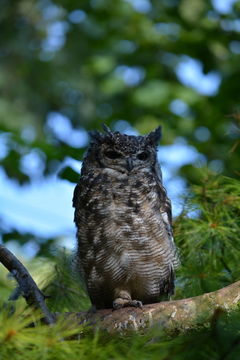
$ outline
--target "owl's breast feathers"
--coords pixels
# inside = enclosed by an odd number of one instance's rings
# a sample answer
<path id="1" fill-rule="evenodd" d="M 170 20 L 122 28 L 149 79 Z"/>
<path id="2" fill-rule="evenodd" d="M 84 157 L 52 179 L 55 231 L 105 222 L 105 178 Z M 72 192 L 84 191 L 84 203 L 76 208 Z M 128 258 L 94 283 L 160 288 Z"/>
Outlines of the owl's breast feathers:
<path id="1" fill-rule="evenodd" d="M 154 173 L 145 172 L 128 175 L 119 173 L 109 169 L 103 169 L 97 173 L 84 174 L 75 189 L 73 203 L 75 210 L 75 221 L 78 229 L 79 253 L 81 263 L 89 292 L 92 299 L 104 297 L 105 292 L 111 293 L 115 287 L 123 284 L 131 290 L 132 296 L 140 299 L 147 303 L 157 301 L 160 295 L 173 293 L 174 284 L 174 270 L 178 264 L 178 259 L 172 236 L 171 221 L 171 204 L 159 179 Z"/>

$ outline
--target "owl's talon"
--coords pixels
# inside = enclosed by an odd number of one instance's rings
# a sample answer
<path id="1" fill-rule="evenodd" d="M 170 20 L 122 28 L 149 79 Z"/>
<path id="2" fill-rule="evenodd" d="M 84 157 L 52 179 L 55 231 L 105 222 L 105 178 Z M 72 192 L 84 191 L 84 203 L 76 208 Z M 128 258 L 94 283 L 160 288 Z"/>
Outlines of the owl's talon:
<path id="1" fill-rule="evenodd" d="M 119 303 L 115 301 L 113 301 L 113 310 L 118 310 L 124 307 L 124 304 Z"/>
<path id="2" fill-rule="evenodd" d="M 113 310 L 117 310 L 122 308 L 125 307 L 138 307 L 142 309 L 143 305 L 141 301 L 137 300 L 126 299 L 118 298 L 113 301 Z"/>
<path id="3" fill-rule="evenodd" d="M 143 307 L 143 303 L 141 301 L 137 300 L 132 300 L 129 302 L 129 306 L 136 307 L 138 307 L 142 309 Z"/>

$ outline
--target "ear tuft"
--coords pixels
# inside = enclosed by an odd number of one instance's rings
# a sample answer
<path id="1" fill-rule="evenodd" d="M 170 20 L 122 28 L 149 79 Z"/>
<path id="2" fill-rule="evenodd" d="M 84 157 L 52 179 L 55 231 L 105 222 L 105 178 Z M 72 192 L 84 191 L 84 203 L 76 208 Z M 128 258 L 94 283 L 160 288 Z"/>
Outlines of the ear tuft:
<path id="1" fill-rule="evenodd" d="M 104 138 L 102 134 L 100 132 L 96 131 L 90 131 L 89 134 L 92 139 L 97 142 L 102 142 L 103 138 Z"/>
<path id="2" fill-rule="evenodd" d="M 150 132 L 147 136 L 147 140 L 153 145 L 157 146 L 161 138 L 162 134 L 162 129 L 160 125 L 159 127 L 157 127 L 154 131 Z"/>
<path id="3" fill-rule="evenodd" d="M 112 137 L 113 136 L 113 132 L 111 130 L 106 124 L 102 124 L 102 127 L 103 129 L 107 134 L 108 135 Z"/>

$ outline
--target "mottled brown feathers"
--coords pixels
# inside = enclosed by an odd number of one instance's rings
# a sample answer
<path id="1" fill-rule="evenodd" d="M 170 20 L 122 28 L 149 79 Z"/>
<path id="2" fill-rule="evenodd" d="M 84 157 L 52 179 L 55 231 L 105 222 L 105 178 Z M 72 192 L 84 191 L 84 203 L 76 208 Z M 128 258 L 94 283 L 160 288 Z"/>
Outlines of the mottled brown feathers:
<path id="1" fill-rule="evenodd" d="M 146 136 L 130 136 L 114 132 L 105 127 L 105 133 L 93 132 L 91 143 L 83 163 L 80 180 L 74 191 L 73 204 L 75 208 L 75 215 L 74 219 L 77 227 L 77 235 L 78 241 L 77 256 L 78 268 L 84 279 L 93 305 L 97 308 L 132 306 L 137 306 L 158 301 L 162 296 L 168 296 L 174 292 L 174 270 L 178 264 L 178 260 L 172 236 L 171 217 L 171 203 L 162 184 L 161 172 L 156 157 L 156 147 L 161 135 L 160 127 Z"/>

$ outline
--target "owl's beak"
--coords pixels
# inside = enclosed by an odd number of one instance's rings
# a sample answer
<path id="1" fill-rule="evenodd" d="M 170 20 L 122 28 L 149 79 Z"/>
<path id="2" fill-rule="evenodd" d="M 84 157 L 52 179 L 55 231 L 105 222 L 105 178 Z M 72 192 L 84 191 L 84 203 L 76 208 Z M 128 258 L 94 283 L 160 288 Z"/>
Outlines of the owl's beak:
<path id="1" fill-rule="evenodd" d="M 127 157 L 126 168 L 129 172 L 130 171 L 133 169 L 133 160 L 130 156 L 128 159 Z"/>

